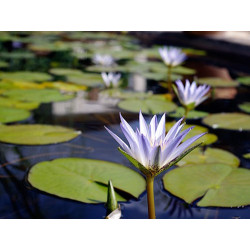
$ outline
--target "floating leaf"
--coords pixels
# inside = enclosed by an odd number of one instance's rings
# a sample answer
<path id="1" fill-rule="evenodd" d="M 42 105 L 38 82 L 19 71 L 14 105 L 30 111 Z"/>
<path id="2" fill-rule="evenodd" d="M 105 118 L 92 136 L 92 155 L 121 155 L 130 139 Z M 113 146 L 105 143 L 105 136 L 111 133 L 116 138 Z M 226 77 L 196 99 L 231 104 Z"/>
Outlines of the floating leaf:
<path id="1" fill-rule="evenodd" d="M 4 107 L 0 106 L 0 123 L 8 123 L 15 122 L 19 121 L 24 120 L 30 117 L 31 113 L 29 111 L 21 109 L 6 107 Z M 2 130 L 3 129 L 1 129 L 0 134 Z"/>
<path id="2" fill-rule="evenodd" d="M 246 159 L 250 159 L 250 153 L 247 153 L 242 156 Z"/>
<path id="3" fill-rule="evenodd" d="M 195 125 L 186 124 L 183 128 L 182 130 L 184 130 L 190 127 L 194 126 L 194 127 L 185 137 L 184 141 L 196 135 L 201 134 L 209 131 L 208 130 L 206 127 Z M 203 142 L 203 145 L 209 145 L 217 141 L 218 139 L 218 137 L 214 134 L 207 133 L 197 140 L 196 143 L 200 143 Z M 169 131 L 171 128 L 175 123 L 176 122 L 167 122 L 166 125 L 166 131 Z"/>
<path id="4" fill-rule="evenodd" d="M 43 89 L 44 87 L 40 84 L 34 82 L 20 81 L 4 79 L 5 80 L 1 80 L 0 84 L 0 88 L 3 89 Z"/>
<path id="5" fill-rule="evenodd" d="M 99 74 L 91 74 L 85 73 L 87 74 L 77 75 L 70 75 L 66 76 L 67 81 L 73 83 L 80 85 L 84 85 L 86 86 L 93 87 L 101 85 L 103 85 L 103 81 L 101 75 Z"/>
<path id="6" fill-rule="evenodd" d="M 213 77 L 208 77 L 206 78 L 200 78 L 199 77 L 198 82 L 202 84 L 207 84 L 213 87 L 236 87 L 238 86 L 238 82 L 236 81 L 230 80 L 226 80 L 221 78 Z"/>
<path id="7" fill-rule="evenodd" d="M 88 203 L 95 203 L 106 202 L 107 196 L 107 184 L 109 179 L 111 179 L 116 192 L 116 197 L 118 201 L 125 201 L 125 198 L 119 190 L 125 192 L 131 196 L 137 198 L 145 189 L 145 182 L 143 177 L 136 172 L 126 167 L 116 163 L 98 160 L 75 158 L 61 158 L 63 159 L 58 159 L 48 162 L 41 162 L 32 167 L 28 176 L 28 181 L 36 188 L 45 192 L 61 197 Z"/>
<path id="8" fill-rule="evenodd" d="M 7 68 L 9 65 L 10 64 L 4 61 L 0 61 L 0 68 Z"/>
<path id="9" fill-rule="evenodd" d="M 176 109 L 177 106 L 172 102 L 149 97 L 150 98 L 142 99 L 130 99 L 124 100 L 118 103 L 118 107 L 127 111 L 135 112 L 139 112 L 140 110 L 144 113 L 149 114 L 157 114 L 167 112 L 167 113 L 172 111 Z"/>
<path id="10" fill-rule="evenodd" d="M 163 81 L 167 79 L 168 77 L 166 71 L 165 73 L 163 72 L 143 72 L 139 73 L 139 74 L 147 79 L 158 81 Z M 174 81 L 179 80 L 177 79 L 182 79 L 182 76 L 181 75 L 171 74 L 171 80 Z"/>
<path id="11" fill-rule="evenodd" d="M 0 132 L 0 141 L 8 143 L 24 145 L 38 145 L 51 144 L 63 142 L 71 140 L 79 135 L 79 131 L 76 131 L 72 129 L 59 126 L 46 125 L 34 124 L 28 124 L 24 125 L 13 125 L 1 127 Z"/>
<path id="12" fill-rule="evenodd" d="M 52 74 L 61 76 L 72 75 L 81 75 L 84 73 L 80 70 L 67 68 L 52 68 L 54 69 L 50 69 L 49 72 Z"/>
<path id="13" fill-rule="evenodd" d="M 0 53 L 0 57 L 3 59 L 31 59 L 35 57 L 36 56 L 32 53 L 27 51 L 15 51 L 11 52 L 2 52 Z"/>
<path id="14" fill-rule="evenodd" d="M 47 81 L 51 79 L 52 78 L 51 75 L 47 74 L 48 73 L 38 72 L 22 71 L 18 71 L 16 72 L 0 72 L 0 78 L 3 79 L 15 80 L 26 81 L 36 81 L 40 82 L 43 81 Z"/>
<path id="15" fill-rule="evenodd" d="M 27 90 L 19 89 L 14 89 L 12 90 L 6 90 L 3 94 L 8 97 L 15 100 L 31 102 L 38 102 L 45 103 L 52 102 L 65 101 L 73 98 L 75 96 L 73 95 L 68 95 L 70 94 L 65 95 L 61 94 L 58 90 L 50 89 L 38 89 L 40 90 L 34 89 L 25 89 Z"/>
<path id="16" fill-rule="evenodd" d="M 196 204 L 199 206 L 206 207 L 210 206 L 223 207 L 235 207 L 249 205 L 250 203 L 250 172 L 248 169 L 238 168 L 234 168 L 228 165 L 220 164 L 203 164 L 186 167 L 187 168 L 178 168 L 171 171 L 163 177 L 164 186 L 170 193 L 183 199 L 188 203 L 191 203 L 202 196 L 202 199 Z"/>
<path id="17" fill-rule="evenodd" d="M 84 90 L 88 89 L 87 88 L 86 86 L 82 86 L 75 84 L 65 82 L 57 81 L 55 82 L 43 82 L 41 85 L 46 88 L 52 88 L 60 90 L 66 92 L 76 92 Z"/>
<path id="18" fill-rule="evenodd" d="M 126 72 L 128 71 L 126 67 L 124 66 L 120 66 L 116 65 L 108 67 L 103 66 L 99 65 L 92 65 L 94 66 L 89 66 L 85 68 L 86 71 L 93 72 L 100 72 L 98 73 L 105 72 Z"/>
<path id="19" fill-rule="evenodd" d="M 2 107 L 6 107 L 22 109 L 31 110 L 35 109 L 39 107 L 40 103 L 36 102 L 23 102 L 8 98 L 2 97 L 0 97 L 0 106 Z"/>
<path id="20" fill-rule="evenodd" d="M 241 110 L 247 113 L 250 113 L 250 102 L 247 102 L 243 103 L 237 106 L 241 109 Z"/>
<path id="21" fill-rule="evenodd" d="M 199 119 L 204 117 L 208 115 L 209 113 L 202 111 L 194 110 L 192 110 L 188 112 L 187 120 L 188 119 Z M 170 117 L 179 118 L 183 117 L 185 113 L 185 112 L 184 108 L 180 107 L 178 107 L 174 113 L 169 114 Z"/>
<path id="22" fill-rule="evenodd" d="M 216 114 L 211 114 L 205 118 L 203 119 L 203 123 L 215 129 L 220 129 L 237 130 L 241 131 L 246 130 L 250 130 L 250 115 L 238 113 L 218 113 Z"/>
<path id="23" fill-rule="evenodd" d="M 179 161 L 177 165 L 179 166 L 183 166 L 199 164 L 211 163 L 219 163 L 229 165 L 233 167 L 238 167 L 240 163 L 240 161 L 236 156 L 229 152 L 221 149 L 215 148 L 207 148 L 204 152 L 202 148 L 198 148 L 200 149 L 196 149 L 180 161 Z"/>
<path id="24" fill-rule="evenodd" d="M 245 77 L 240 77 L 236 79 L 237 81 L 244 85 L 249 86 L 250 86 L 250 76 L 243 76 Z"/>

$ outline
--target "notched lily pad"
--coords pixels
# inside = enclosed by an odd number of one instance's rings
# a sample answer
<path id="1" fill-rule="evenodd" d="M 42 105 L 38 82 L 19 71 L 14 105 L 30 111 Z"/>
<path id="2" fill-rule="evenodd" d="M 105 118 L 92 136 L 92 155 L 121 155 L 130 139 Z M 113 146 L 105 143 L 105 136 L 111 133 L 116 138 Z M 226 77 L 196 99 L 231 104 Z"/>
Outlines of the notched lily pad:
<path id="1" fill-rule="evenodd" d="M 184 158 L 176 164 L 181 167 L 186 167 L 191 165 L 202 164 L 208 164 L 206 163 L 213 164 L 219 163 L 221 164 L 225 164 L 234 167 L 238 167 L 240 163 L 240 161 L 236 156 L 229 152 L 218 148 L 207 148 L 204 152 L 202 148 L 199 148 L 194 150 Z"/>
<path id="2" fill-rule="evenodd" d="M 198 83 L 205 84 L 209 85 L 213 87 L 236 87 L 238 86 L 238 82 L 236 81 L 230 80 L 226 80 L 221 78 L 213 77 L 208 77 L 206 78 L 200 78 L 198 79 Z"/>
<path id="3" fill-rule="evenodd" d="M 25 120 L 30 117 L 31 113 L 29 111 L 21 109 L 6 107 L 4 107 L 0 106 L 0 123 L 8 123 L 20 121 Z M 0 134 L 2 130 L 3 129 L 1 129 Z"/>
<path id="4" fill-rule="evenodd" d="M 250 130 L 250 115 L 239 113 L 218 113 L 214 114 L 211 114 L 203 119 L 203 123 L 215 129 L 221 129 L 236 130 L 241 131 L 246 130 Z"/>
<path id="5" fill-rule="evenodd" d="M 143 99 L 130 99 L 124 100 L 118 103 L 118 107 L 127 111 L 133 112 L 137 112 L 141 111 L 146 114 L 157 114 L 166 112 L 167 113 L 172 111 L 176 109 L 178 107 L 174 103 L 169 101 L 156 98 L 152 97 L 147 98 Z"/>
<path id="6" fill-rule="evenodd" d="M 48 125 L 32 124 L 27 124 L 25 125 L 13 125 L 1 127 L 0 132 L 0 141 L 8 143 L 23 145 L 41 145 L 58 143 L 68 141 L 73 139 L 81 133 L 72 129 L 59 126 Z"/>
<path id="7" fill-rule="evenodd" d="M 70 100 L 70 99 L 74 98 L 74 95 L 70 94 L 65 95 L 60 93 L 58 90 L 50 89 L 12 89 L 4 92 L 3 94 L 8 97 L 15 100 L 31 102 L 37 102 L 46 103 L 53 102 Z"/>
<path id="8" fill-rule="evenodd" d="M 191 110 L 188 114 L 187 119 L 199 119 L 204 117 L 208 115 L 209 113 L 202 111 L 195 110 Z M 184 116 L 185 112 L 184 108 L 180 107 L 178 107 L 174 113 L 169 114 L 170 117 L 176 118 L 180 118 Z"/>
<path id="9" fill-rule="evenodd" d="M 250 172 L 248 169 L 238 168 L 223 164 L 207 164 L 195 165 L 183 168 L 177 168 L 169 172 L 163 177 L 164 187 L 172 194 L 179 197 L 189 203 L 191 203 L 201 197 L 203 198 L 197 203 L 198 206 L 205 207 L 211 206 L 218 207 L 236 207 L 248 205 L 250 204 Z"/>
<path id="10" fill-rule="evenodd" d="M 47 162 L 41 162 L 32 167 L 28 176 L 28 181 L 36 188 L 45 192 L 61 197 L 88 203 L 97 203 L 106 202 L 108 189 L 107 184 L 109 179 L 111 179 L 115 189 L 117 201 L 126 201 L 124 194 L 125 193 L 131 197 L 137 198 L 145 189 L 145 180 L 140 174 L 126 167 L 116 163 L 98 160 L 75 158 L 62 158 Z"/>

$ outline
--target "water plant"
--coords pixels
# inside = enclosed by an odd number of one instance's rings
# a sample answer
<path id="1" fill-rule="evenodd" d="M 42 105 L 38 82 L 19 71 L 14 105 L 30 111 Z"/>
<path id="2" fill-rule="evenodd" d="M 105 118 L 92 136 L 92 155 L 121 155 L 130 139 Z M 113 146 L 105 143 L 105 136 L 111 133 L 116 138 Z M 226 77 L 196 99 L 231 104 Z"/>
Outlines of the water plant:
<path id="1" fill-rule="evenodd" d="M 107 89 L 108 88 L 115 88 L 119 86 L 119 81 L 121 77 L 121 74 L 116 74 L 111 72 L 109 73 L 102 72 L 101 76 L 102 76 L 103 81 Z"/>
<path id="2" fill-rule="evenodd" d="M 105 127 L 112 137 L 119 143 L 120 147 L 118 149 L 128 160 L 144 174 L 146 178 L 148 209 L 148 214 L 150 219 L 155 219 L 154 190 L 154 178 L 161 173 L 169 168 L 180 160 L 191 151 L 200 145 L 200 143 L 190 148 L 188 147 L 206 133 L 203 133 L 192 137 L 182 143 L 183 140 L 193 127 L 191 127 L 181 132 L 184 125 L 182 122 L 183 118 L 176 122 L 174 126 L 169 131 L 166 135 L 165 130 L 165 114 L 163 114 L 158 125 L 157 115 L 154 115 L 148 126 L 141 112 L 139 114 L 139 127 L 135 132 L 125 119 L 120 115 L 121 122 L 120 126 L 123 133 L 129 143 L 129 146 L 121 139 L 109 129 Z"/>

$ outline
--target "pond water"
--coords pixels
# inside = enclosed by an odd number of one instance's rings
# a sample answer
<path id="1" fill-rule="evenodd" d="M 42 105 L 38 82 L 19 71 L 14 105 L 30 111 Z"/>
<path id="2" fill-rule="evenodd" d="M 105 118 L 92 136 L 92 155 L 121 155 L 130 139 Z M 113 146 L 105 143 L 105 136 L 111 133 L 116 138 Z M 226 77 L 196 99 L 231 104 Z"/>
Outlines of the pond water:
<path id="1" fill-rule="evenodd" d="M 58 102 L 44 103 L 34 110 L 31 117 L 18 123 L 27 124 L 44 124 L 61 125 L 82 131 L 81 135 L 70 141 L 48 145 L 35 145 L 29 146 L 0 143 L 0 218 L 96 218 L 100 219 L 105 218 L 106 209 L 104 204 L 89 204 L 62 198 L 51 195 L 33 188 L 27 181 L 28 170 L 37 163 L 64 157 L 73 157 L 97 159 L 119 163 L 137 171 L 117 149 L 117 144 L 104 128 L 104 125 L 122 137 L 119 125 L 119 111 L 131 123 L 134 129 L 138 124 L 138 114 L 122 110 L 117 107 L 118 99 L 98 95 L 99 88 L 95 87 L 84 93 L 79 92 L 73 100 Z M 157 218 L 174 219 L 178 218 L 185 219 L 200 219 L 205 218 L 209 219 L 224 218 L 250 218 L 250 206 L 235 208 L 199 207 L 194 204 L 188 204 L 183 200 L 172 195 L 164 189 L 162 179 L 164 173 L 157 177 L 155 183 L 155 194 L 156 214 Z M 47 72 L 52 67 L 83 69 L 85 65 L 91 65 L 90 59 L 77 60 L 66 51 L 55 51 L 48 53 L 43 49 L 35 51 L 34 58 L 5 58 L 9 63 L 9 67 L 1 70 L 4 72 L 25 70 L 32 71 Z M 249 88 L 242 85 L 238 87 L 218 88 L 214 91 L 214 100 L 210 99 L 199 106 L 198 110 L 211 113 L 228 112 L 241 112 L 237 104 L 249 101 Z M 243 154 L 250 153 L 249 132 L 218 129 L 216 130 L 208 127 L 210 132 L 218 135 L 218 141 L 214 143 L 212 147 L 224 149 L 234 154 L 240 159 L 242 168 L 250 168 L 250 160 L 244 158 Z M 225 65 L 216 66 L 216 62 L 210 59 L 208 64 L 205 56 L 189 57 L 186 66 L 197 70 L 196 77 L 209 77 L 214 76 L 226 79 L 235 78 L 241 74 L 229 68 Z M 131 219 L 135 218 L 142 219 L 147 218 L 147 199 L 145 191 L 136 199 L 132 198 L 127 202 L 121 202 L 122 219 Z M 160 86 L 157 81 L 147 79 L 135 73 L 123 73 L 123 79 L 131 90 L 143 92 L 150 90 L 154 93 L 165 93 L 166 89 Z M 22 53 L 31 51 L 24 43 L 18 44 L 8 40 L 1 41 L 1 55 L 18 51 Z M 205 126 L 200 118 L 196 120 L 188 120 L 189 123 Z M 26 34 L 17 35 L 21 41 L 28 37 Z M 61 41 L 67 41 L 65 35 L 59 35 Z M 193 79 L 193 75 L 186 75 L 185 78 Z M 54 76 L 54 79 L 64 79 L 59 76 Z M 172 117 L 168 117 L 167 121 L 174 121 Z M 147 122 L 152 116 L 146 115 Z"/>

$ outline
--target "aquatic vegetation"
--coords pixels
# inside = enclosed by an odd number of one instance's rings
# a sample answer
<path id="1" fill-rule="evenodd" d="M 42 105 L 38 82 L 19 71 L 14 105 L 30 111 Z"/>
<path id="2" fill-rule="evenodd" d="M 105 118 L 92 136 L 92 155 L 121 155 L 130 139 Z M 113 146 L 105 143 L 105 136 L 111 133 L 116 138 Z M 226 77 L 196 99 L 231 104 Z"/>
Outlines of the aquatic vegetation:
<path id="1" fill-rule="evenodd" d="M 165 131 L 165 113 L 162 117 L 158 125 L 157 117 L 153 116 L 148 126 L 141 112 L 139 114 L 139 127 L 135 132 L 122 116 L 120 113 L 121 125 L 120 123 L 121 129 L 129 143 L 130 147 L 114 133 L 105 127 L 110 134 L 118 143 L 122 147 L 118 149 L 126 158 L 146 176 L 147 184 L 148 204 L 149 218 L 155 218 L 154 197 L 153 184 L 155 175 L 156 176 L 170 167 L 175 164 L 199 145 L 199 144 L 187 150 L 189 146 L 206 133 L 199 134 L 193 137 L 180 144 L 185 137 L 190 131 L 192 127 L 180 132 L 184 125 L 181 118 L 168 132 L 166 136 Z"/>
<path id="2" fill-rule="evenodd" d="M 190 80 L 186 80 L 185 87 L 184 84 L 179 80 L 177 80 L 176 83 L 177 87 L 175 90 L 179 100 L 183 106 L 185 110 L 185 117 L 189 116 L 188 115 L 188 112 L 192 110 L 209 97 L 208 94 L 210 87 L 207 85 L 202 85 L 198 87 L 195 81 L 193 81 L 191 85 L 189 81 Z"/>
<path id="3" fill-rule="evenodd" d="M 115 88 L 119 86 L 119 81 L 121 77 L 121 74 L 116 74 L 111 72 L 109 73 L 102 72 L 102 74 L 101 75 L 104 83 L 107 88 Z"/>

